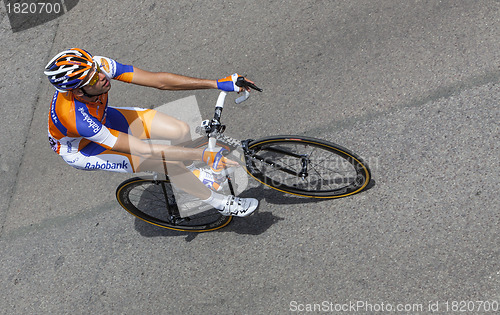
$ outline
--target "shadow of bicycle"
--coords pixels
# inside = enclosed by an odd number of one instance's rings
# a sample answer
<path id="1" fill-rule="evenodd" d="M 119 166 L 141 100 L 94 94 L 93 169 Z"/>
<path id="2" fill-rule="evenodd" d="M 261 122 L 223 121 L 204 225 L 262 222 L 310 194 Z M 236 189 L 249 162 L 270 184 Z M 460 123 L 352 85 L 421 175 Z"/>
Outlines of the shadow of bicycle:
<path id="1" fill-rule="evenodd" d="M 260 208 L 255 213 L 248 217 L 242 218 L 235 217 L 229 225 L 219 230 L 214 231 L 209 233 L 234 233 L 248 235 L 259 235 L 265 232 L 272 226 L 280 222 L 285 220 L 285 218 L 277 216 L 270 212 Z M 327 199 L 307 198 L 283 193 L 272 189 L 259 186 L 250 188 L 239 195 L 241 197 L 252 197 L 270 204 L 288 205 L 301 204 L 314 204 L 324 202 L 331 202 L 333 199 Z M 192 242 L 200 233 L 187 232 L 170 230 L 147 223 L 139 219 L 135 219 L 135 228 L 143 237 L 152 237 L 185 236 L 185 242 Z M 375 181 L 372 179 L 369 184 L 361 194 L 375 186 Z"/>

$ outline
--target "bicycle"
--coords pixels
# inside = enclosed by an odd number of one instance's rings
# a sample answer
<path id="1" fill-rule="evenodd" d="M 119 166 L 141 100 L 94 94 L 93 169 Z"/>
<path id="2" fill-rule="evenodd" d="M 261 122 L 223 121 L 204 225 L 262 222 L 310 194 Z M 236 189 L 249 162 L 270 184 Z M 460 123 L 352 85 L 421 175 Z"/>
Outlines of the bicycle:
<path id="1" fill-rule="evenodd" d="M 371 172 L 367 165 L 358 155 L 339 145 L 315 138 L 295 135 L 283 135 L 267 137 L 255 140 L 249 139 L 241 141 L 224 135 L 225 125 L 221 124 L 222 112 L 227 92 L 222 91 L 219 95 L 215 108 L 214 119 L 204 120 L 197 131 L 204 136 L 189 142 L 184 146 L 197 148 L 206 146 L 210 149 L 223 146 L 229 153 L 228 157 L 238 162 L 251 177 L 263 184 L 278 191 L 303 197 L 328 199 L 345 197 L 364 191 L 371 179 Z M 116 191 L 116 197 L 121 206 L 131 214 L 148 223 L 165 228 L 178 231 L 197 232 L 213 231 L 227 226 L 232 221 L 232 216 L 224 216 L 209 206 L 203 205 L 193 197 L 176 191 L 170 182 L 168 175 L 160 179 L 158 173 L 147 177 L 137 177 L 129 179 L 120 184 Z M 226 174 L 227 188 L 234 195 L 237 187 L 233 182 L 234 173 Z M 237 84 L 241 86 L 247 86 L 260 92 L 263 90 L 240 77 Z M 249 98 L 249 93 L 244 90 L 244 94 L 236 99 L 236 103 L 240 103 Z"/>

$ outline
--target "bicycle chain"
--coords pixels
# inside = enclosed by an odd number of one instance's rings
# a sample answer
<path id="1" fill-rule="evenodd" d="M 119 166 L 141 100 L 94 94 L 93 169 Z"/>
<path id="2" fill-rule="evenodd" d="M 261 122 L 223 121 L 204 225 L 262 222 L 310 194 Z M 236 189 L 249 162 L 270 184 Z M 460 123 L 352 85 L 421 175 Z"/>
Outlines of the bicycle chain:
<path id="1" fill-rule="evenodd" d="M 241 145 L 241 141 L 237 139 L 221 134 L 216 137 L 218 141 L 222 141 L 221 142 L 230 146 L 236 147 L 240 147 Z"/>

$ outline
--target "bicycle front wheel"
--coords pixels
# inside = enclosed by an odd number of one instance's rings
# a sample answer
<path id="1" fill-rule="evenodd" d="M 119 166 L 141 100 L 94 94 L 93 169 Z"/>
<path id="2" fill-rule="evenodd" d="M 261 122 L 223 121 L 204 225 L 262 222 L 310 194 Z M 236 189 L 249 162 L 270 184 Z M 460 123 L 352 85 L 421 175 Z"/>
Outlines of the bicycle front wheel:
<path id="1" fill-rule="evenodd" d="M 197 232 L 203 232 L 217 230 L 229 224 L 232 219 L 232 216 L 223 216 L 215 209 L 206 209 L 187 215 L 182 215 L 182 211 L 179 211 L 179 201 L 177 200 L 169 180 L 155 180 L 152 178 L 132 178 L 121 183 L 116 191 L 116 197 L 121 206 L 130 213 L 136 217 L 148 223 L 165 228 L 178 231 Z"/>
<path id="2" fill-rule="evenodd" d="M 370 170 L 362 159 L 348 150 L 335 144 L 321 140 L 302 136 L 275 136 L 264 138 L 250 142 L 246 154 L 246 163 L 249 174 L 260 182 L 274 189 L 299 196 L 319 198 L 339 198 L 355 194 L 365 189 L 371 178 Z"/>

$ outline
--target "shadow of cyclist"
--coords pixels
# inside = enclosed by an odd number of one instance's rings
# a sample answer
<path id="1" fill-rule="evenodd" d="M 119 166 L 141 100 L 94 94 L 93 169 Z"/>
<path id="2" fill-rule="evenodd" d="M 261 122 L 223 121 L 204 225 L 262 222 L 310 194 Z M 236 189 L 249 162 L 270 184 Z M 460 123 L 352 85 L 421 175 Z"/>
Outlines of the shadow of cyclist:
<path id="1" fill-rule="evenodd" d="M 265 232 L 272 226 L 286 219 L 277 216 L 268 211 L 262 211 L 265 209 L 258 209 L 255 213 L 248 217 L 244 218 L 239 218 L 235 217 L 229 225 L 219 230 L 214 231 L 210 233 L 233 233 L 249 235 L 259 235 Z M 259 186 L 253 187 L 243 192 L 240 196 L 257 198 L 260 202 L 264 199 L 267 203 L 274 204 L 286 205 L 297 204 L 311 204 L 330 201 L 333 199 L 307 198 L 288 194 Z M 199 233 L 176 231 L 163 228 L 149 224 L 139 219 L 135 219 L 135 228 L 143 237 L 154 237 L 177 236 L 184 235 L 186 242 L 191 242 L 196 238 Z M 370 189 L 375 186 L 375 182 L 373 178 L 363 192 Z"/>

